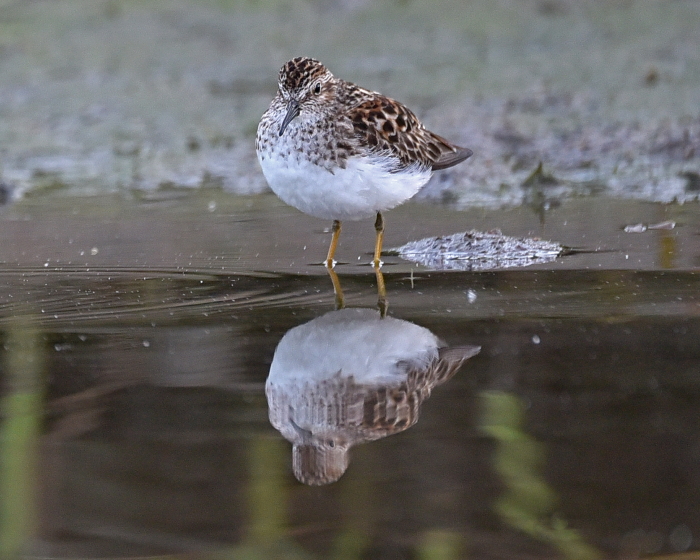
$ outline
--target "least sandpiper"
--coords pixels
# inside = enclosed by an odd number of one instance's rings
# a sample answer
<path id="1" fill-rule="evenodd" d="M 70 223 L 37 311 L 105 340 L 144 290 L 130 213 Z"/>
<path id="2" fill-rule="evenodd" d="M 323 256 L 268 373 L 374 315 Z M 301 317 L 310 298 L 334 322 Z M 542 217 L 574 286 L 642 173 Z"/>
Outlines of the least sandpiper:
<path id="1" fill-rule="evenodd" d="M 393 208 L 414 196 L 429 179 L 433 171 L 450 167 L 468 158 L 473 152 L 469 149 L 457 146 L 425 128 L 415 114 L 402 104 L 379 93 L 368 90 L 335 77 L 321 62 L 300 56 L 284 64 L 279 73 L 277 93 L 259 123 L 256 140 L 256 150 L 264 175 L 271 188 L 284 202 L 312 216 L 333 220 L 332 239 L 325 263 L 330 270 L 335 264 L 334 257 L 343 220 L 359 220 L 376 215 L 376 238 L 373 265 L 379 270 L 384 226 L 383 211 Z"/>

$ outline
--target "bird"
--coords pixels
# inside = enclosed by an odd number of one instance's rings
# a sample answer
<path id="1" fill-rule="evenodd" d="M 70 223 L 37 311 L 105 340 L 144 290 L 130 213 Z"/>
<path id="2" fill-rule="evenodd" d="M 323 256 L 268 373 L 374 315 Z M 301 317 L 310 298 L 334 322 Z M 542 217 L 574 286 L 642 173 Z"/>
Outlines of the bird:
<path id="1" fill-rule="evenodd" d="M 297 57 L 285 63 L 279 71 L 277 92 L 259 124 L 255 143 L 257 156 L 264 175 L 272 191 L 284 202 L 311 216 L 332 221 L 332 238 L 324 264 L 330 271 L 336 264 L 335 257 L 342 221 L 375 217 L 375 245 L 372 263 L 376 270 L 380 269 L 384 227 L 383 212 L 391 209 L 411 198 L 425 185 L 435 171 L 454 166 L 470 157 L 473 150 L 456 145 L 427 129 L 413 112 L 400 102 L 336 77 L 318 60 L 307 57 Z"/>
<path id="2" fill-rule="evenodd" d="M 383 317 L 374 310 L 365 308 L 348 308 L 330 312 L 289 330 L 283 337 L 275 350 L 265 388 L 271 424 L 292 444 L 292 464 L 295 477 L 306 485 L 324 485 L 338 480 L 348 469 L 350 450 L 353 446 L 399 433 L 413 426 L 418 420 L 422 403 L 430 396 L 433 388 L 446 382 L 456 373 L 465 361 L 479 353 L 480 346 L 457 346 L 449 348 L 431 331 L 414 323 L 392 317 Z"/>

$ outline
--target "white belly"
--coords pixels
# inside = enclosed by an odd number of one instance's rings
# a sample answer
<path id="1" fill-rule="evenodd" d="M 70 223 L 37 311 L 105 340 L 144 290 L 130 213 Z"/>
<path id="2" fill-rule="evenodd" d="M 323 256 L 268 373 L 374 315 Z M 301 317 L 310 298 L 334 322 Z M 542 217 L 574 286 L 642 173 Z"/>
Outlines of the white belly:
<path id="1" fill-rule="evenodd" d="M 349 159 L 345 168 L 336 168 L 333 172 L 297 157 L 280 157 L 279 152 L 263 157 L 258 152 L 258 158 L 269 186 L 284 202 L 308 214 L 319 218 L 343 220 L 358 220 L 372 216 L 377 212 L 391 209 L 414 196 L 429 179 L 432 173 L 430 169 L 415 168 L 391 174 L 379 158 L 354 157 Z"/>

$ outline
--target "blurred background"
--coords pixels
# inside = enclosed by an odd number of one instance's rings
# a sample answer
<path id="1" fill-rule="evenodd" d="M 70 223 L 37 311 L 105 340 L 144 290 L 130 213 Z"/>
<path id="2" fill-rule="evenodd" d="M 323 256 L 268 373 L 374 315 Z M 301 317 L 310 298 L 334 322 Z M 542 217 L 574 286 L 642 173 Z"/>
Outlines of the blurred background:
<path id="1" fill-rule="evenodd" d="M 284 61 L 299 55 L 318 57 L 338 76 L 393 97 L 411 106 L 430 128 L 476 152 L 469 164 L 439 175 L 421 196 L 443 198 L 462 206 L 520 204 L 527 195 L 520 186 L 542 161 L 552 195 L 598 193 L 656 201 L 695 199 L 700 191 L 698 163 L 700 156 L 700 9 L 696 1 L 638 2 L 631 0 L 449 0 L 421 1 L 317 0 L 197 0 L 103 0 L 17 1 L 0 1 L 0 114 L 1 178 L 15 194 L 53 189 L 94 194 L 132 189 L 152 190 L 166 185 L 191 187 L 216 185 L 235 193 L 258 193 L 267 189 L 254 158 L 253 142 L 258 120 L 275 92 L 277 71 Z"/>

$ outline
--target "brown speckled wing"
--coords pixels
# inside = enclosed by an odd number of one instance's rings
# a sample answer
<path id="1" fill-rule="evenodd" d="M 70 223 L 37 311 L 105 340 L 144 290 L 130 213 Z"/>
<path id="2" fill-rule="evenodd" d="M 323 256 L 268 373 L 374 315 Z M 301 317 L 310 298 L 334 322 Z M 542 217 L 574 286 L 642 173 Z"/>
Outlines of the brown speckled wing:
<path id="1" fill-rule="evenodd" d="M 349 89 L 347 101 L 356 101 L 346 113 L 352 124 L 356 138 L 372 152 L 388 153 L 397 156 L 397 166 L 393 171 L 399 171 L 416 163 L 434 170 L 443 169 L 457 164 L 466 159 L 472 154 L 471 150 L 454 145 L 443 138 L 427 130 L 413 112 L 397 101 L 374 92 L 370 92 L 346 82 Z"/>
<path id="2" fill-rule="evenodd" d="M 458 371 L 465 361 L 479 353 L 481 347 L 473 346 L 462 346 L 451 348 L 441 348 L 431 363 L 418 367 L 405 363 L 407 373 L 405 382 L 393 387 L 380 387 L 366 391 L 363 395 L 363 412 L 360 430 L 366 439 L 375 439 L 403 431 L 415 424 L 419 418 L 421 403 L 430 396 L 433 388 L 446 382 Z"/>

